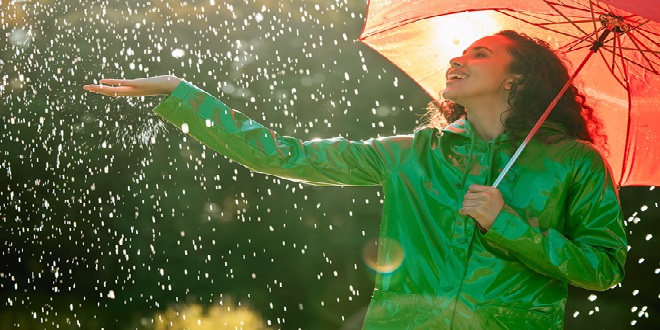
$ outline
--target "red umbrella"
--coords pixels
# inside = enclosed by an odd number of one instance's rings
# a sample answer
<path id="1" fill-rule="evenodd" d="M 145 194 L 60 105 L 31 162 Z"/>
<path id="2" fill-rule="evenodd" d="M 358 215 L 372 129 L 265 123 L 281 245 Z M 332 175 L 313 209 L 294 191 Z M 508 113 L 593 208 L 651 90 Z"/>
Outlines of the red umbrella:
<path id="1" fill-rule="evenodd" d="M 451 58 L 458 55 L 476 39 L 503 30 L 511 29 L 545 40 L 555 47 L 573 64 L 578 81 L 597 111 L 608 140 L 608 152 L 607 157 L 619 185 L 660 185 L 660 152 L 655 152 L 660 136 L 660 1 L 638 0 L 418 0 L 410 1 L 370 0 L 365 24 L 360 40 L 387 58 L 414 79 L 431 97 L 438 99 L 445 85 L 445 72 Z"/>

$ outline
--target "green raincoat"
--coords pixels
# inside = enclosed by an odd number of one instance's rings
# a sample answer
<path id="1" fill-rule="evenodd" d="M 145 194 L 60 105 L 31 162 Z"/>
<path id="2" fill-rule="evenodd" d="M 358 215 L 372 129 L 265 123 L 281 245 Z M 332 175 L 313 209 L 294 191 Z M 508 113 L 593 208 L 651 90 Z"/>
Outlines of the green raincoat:
<path id="1" fill-rule="evenodd" d="M 190 84 L 183 82 L 154 111 L 208 146 L 253 170 L 311 184 L 336 185 L 381 185 L 384 193 L 383 216 L 380 229 L 379 264 L 394 266 L 389 272 L 377 275 L 374 293 L 364 323 L 366 329 L 562 329 L 568 284 L 594 290 L 606 290 L 623 279 L 627 247 L 622 214 L 615 185 L 606 162 L 590 144 L 568 137 L 559 125 L 547 122 L 537 136 L 545 141 L 534 138 L 499 187 L 506 205 L 488 232 L 483 234 L 473 220 L 458 213 L 468 187 L 473 184 L 490 185 L 513 154 L 514 148 L 505 133 L 490 142 L 482 140 L 468 121 L 459 120 L 440 132 L 435 129 L 420 129 L 413 134 L 357 141 L 340 138 L 306 141 L 280 136 Z"/>

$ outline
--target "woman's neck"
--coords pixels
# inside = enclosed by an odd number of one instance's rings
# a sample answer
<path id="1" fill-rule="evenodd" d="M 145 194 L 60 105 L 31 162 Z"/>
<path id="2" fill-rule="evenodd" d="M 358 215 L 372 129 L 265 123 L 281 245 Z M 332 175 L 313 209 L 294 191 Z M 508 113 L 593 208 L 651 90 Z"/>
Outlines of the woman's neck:
<path id="1" fill-rule="evenodd" d="M 497 108 L 490 107 L 490 109 L 480 109 L 481 111 L 474 109 L 466 109 L 466 118 L 471 123 L 475 130 L 481 137 L 484 141 L 491 141 L 504 132 L 504 127 L 503 123 L 506 118 L 504 114 L 507 110 L 497 110 Z M 500 109 L 504 109 L 501 106 Z"/>

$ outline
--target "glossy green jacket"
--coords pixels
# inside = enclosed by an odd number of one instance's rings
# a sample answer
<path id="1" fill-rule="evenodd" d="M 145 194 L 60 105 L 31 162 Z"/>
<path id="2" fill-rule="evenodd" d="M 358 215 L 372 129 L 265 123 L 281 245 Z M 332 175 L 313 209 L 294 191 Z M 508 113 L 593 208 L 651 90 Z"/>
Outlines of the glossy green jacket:
<path id="1" fill-rule="evenodd" d="M 431 129 L 418 130 L 414 134 L 356 141 L 340 138 L 306 141 L 280 136 L 190 84 L 183 82 L 154 111 L 206 145 L 255 171 L 313 184 L 332 185 L 381 185 L 384 193 L 383 216 L 380 229 L 379 261 L 384 267 L 397 262 L 388 272 L 377 275 L 374 293 L 364 323 L 364 329 L 556 329 L 563 327 L 568 284 L 594 290 L 606 290 L 623 279 L 627 246 L 621 209 L 616 188 L 607 165 L 599 154 L 590 144 L 567 137 L 559 125 L 547 123 L 537 135 L 545 141 L 534 138 L 499 187 L 506 205 L 487 234 L 481 233 L 473 220 L 458 213 L 468 187 L 473 184 L 490 185 L 515 151 L 505 133 L 490 142 L 482 140 L 467 121 L 459 120 L 442 131 Z"/>

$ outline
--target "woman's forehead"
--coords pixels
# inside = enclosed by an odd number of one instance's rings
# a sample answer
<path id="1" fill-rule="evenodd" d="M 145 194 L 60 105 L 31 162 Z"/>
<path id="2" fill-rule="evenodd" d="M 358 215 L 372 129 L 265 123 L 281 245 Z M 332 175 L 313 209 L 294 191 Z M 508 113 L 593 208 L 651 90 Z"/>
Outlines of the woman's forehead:
<path id="1" fill-rule="evenodd" d="M 512 41 L 508 38 L 504 36 L 500 35 L 490 35 L 492 36 L 487 36 L 477 40 L 468 47 L 464 52 L 464 53 L 475 49 L 479 49 L 484 48 L 494 52 L 498 50 L 505 50 L 511 45 Z"/>

